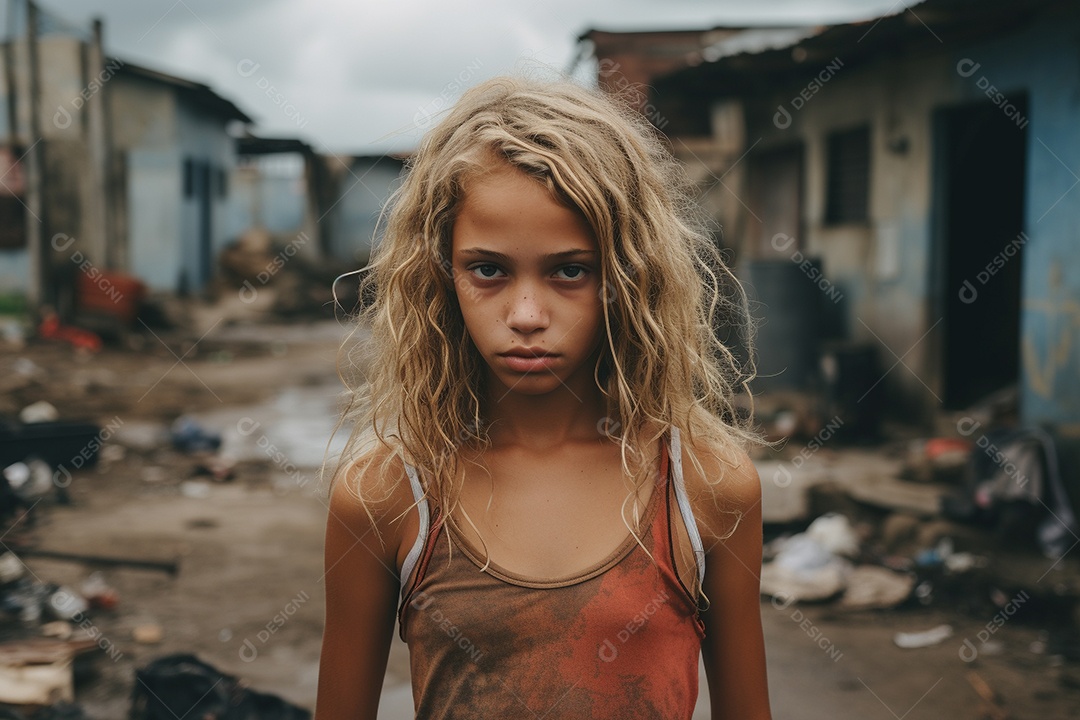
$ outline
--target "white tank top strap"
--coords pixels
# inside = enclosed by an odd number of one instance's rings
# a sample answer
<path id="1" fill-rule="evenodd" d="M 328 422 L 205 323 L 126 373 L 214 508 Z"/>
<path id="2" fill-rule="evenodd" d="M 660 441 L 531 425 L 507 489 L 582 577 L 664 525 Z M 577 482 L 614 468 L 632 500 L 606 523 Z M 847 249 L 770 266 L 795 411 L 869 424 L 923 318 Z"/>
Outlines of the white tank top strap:
<path id="1" fill-rule="evenodd" d="M 423 487 L 419 479 L 416 469 L 406 461 L 405 466 L 419 514 L 420 525 L 416 540 L 404 560 L 401 572 L 400 585 L 400 591 L 403 597 L 408 587 L 409 580 L 422 552 L 430 527 L 430 516 L 428 504 Z"/>
<path id="2" fill-rule="evenodd" d="M 705 554 L 701 537 L 690 504 L 685 486 L 682 468 L 682 462 L 681 441 L 679 428 L 671 425 L 669 458 L 672 464 L 676 499 L 696 558 L 699 582 L 703 587 L 705 575 Z"/>

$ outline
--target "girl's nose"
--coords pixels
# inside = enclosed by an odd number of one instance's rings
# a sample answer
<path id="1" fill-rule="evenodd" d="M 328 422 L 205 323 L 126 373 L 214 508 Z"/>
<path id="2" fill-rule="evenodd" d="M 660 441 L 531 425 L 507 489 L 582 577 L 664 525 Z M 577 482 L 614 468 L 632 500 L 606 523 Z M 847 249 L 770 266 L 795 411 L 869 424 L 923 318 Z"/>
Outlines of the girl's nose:
<path id="1" fill-rule="evenodd" d="M 510 329 L 523 333 L 528 333 L 547 327 L 549 320 L 549 314 L 540 291 L 525 284 L 520 284 L 514 291 L 509 303 L 507 314 L 506 324 Z"/>

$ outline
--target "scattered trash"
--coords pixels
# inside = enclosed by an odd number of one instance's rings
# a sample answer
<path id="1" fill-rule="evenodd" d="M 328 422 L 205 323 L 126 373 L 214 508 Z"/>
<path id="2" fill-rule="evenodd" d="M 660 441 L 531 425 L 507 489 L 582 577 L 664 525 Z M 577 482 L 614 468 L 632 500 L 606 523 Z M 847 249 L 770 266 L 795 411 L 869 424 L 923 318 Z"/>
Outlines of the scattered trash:
<path id="1" fill-rule="evenodd" d="M 21 548 L 20 552 L 25 555 L 83 562 L 99 565 L 122 566 L 162 571 L 175 576 L 179 570 L 179 560 L 158 560 L 100 555 L 30 547 Z"/>
<path id="2" fill-rule="evenodd" d="M 169 443 L 169 432 L 166 426 L 159 422 L 136 420 L 127 420 L 114 432 L 112 440 L 119 445 L 136 452 L 147 453 Z"/>
<path id="3" fill-rule="evenodd" d="M 25 407 L 20 411 L 19 416 L 20 421 L 26 424 L 45 422 L 53 422 L 59 419 L 59 413 L 55 406 L 48 402 L 41 400 Z"/>
<path id="4" fill-rule="evenodd" d="M 72 661 L 75 656 L 97 648 L 97 641 L 92 639 L 60 640 L 49 638 L 34 638 L 0 644 L 0 702 L 16 705 L 35 705 L 48 706 L 60 701 L 73 702 L 73 686 Z"/>
<path id="5" fill-rule="evenodd" d="M 838 565 L 828 565 L 809 572 L 794 571 L 772 564 L 763 566 L 761 573 L 761 594 L 787 601 L 802 601 L 815 602 L 828 600 L 840 594 L 845 588 L 845 569 Z"/>
<path id="6" fill-rule="evenodd" d="M 53 469 L 48 463 L 36 458 L 29 458 L 24 462 L 20 461 L 4 468 L 3 475 L 14 494 L 28 506 L 52 493 L 54 489 L 53 476 Z"/>
<path id="7" fill-rule="evenodd" d="M 221 434 L 204 428 L 189 416 L 180 416 L 173 424 L 171 430 L 171 438 L 173 446 L 178 450 L 187 453 L 207 451 L 216 451 L 220 448 L 222 441 Z"/>
<path id="8" fill-rule="evenodd" d="M 803 532 L 787 539 L 772 562 L 763 565 L 761 573 L 761 593 L 788 601 L 821 601 L 829 599 L 841 593 L 846 585 L 846 576 L 850 571 L 850 563 L 846 560 L 833 555 L 818 542 Z"/>
<path id="9" fill-rule="evenodd" d="M 80 587 L 80 591 L 82 595 L 93 609 L 112 610 L 119 604 L 119 594 L 106 583 L 104 576 L 101 572 L 97 571 L 90 574 Z"/>
<path id="10" fill-rule="evenodd" d="M 894 642 L 898 647 L 906 649 L 913 649 L 933 646 L 942 642 L 953 635 L 953 628 L 949 625 L 943 624 L 922 632 L 902 633 L 896 633 L 894 637 Z"/>
<path id="11" fill-rule="evenodd" d="M 0 594 L 0 609 L 10 615 L 16 616 L 23 622 L 29 624 L 36 624 L 41 620 L 44 605 L 49 596 L 54 592 L 55 587 L 25 577 L 19 579 L 5 587 L 3 594 Z"/>
<path id="12" fill-rule="evenodd" d="M 836 513 L 827 513 L 814 520 L 807 529 L 805 534 L 818 543 L 827 551 L 835 555 L 854 557 L 859 554 L 859 541 L 846 516 Z"/>
<path id="13" fill-rule="evenodd" d="M 795 434 L 799 427 L 799 418 L 797 414 L 788 410 L 778 412 L 774 419 L 774 424 L 775 432 L 782 437 L 789 437 Z"/>
<path id="14" fill-rule="evenodd" d="M 161 625 L 157 624 L 142 624 L 135 626 L 132 630 L 132 636 L 135 641 L 141 644 L 158 644 L 164 639 L 164 631 Z"/>
<path id="15" fill-rule="evenodd" d="M 74 700 L 72 669 L 68 661 L 58 661 L 48 664 L 41 663 L 25 664 L 16 666 L 0 665 L 0 702 L 16 705 L 48 705 L 61 699 Z"/>
<path id="16" fill-rule="evenodd" d="M 918 441 L 912 443 L 907 462 L 902 474 L 905 479 L 927 483 L 932 482 L 954 484 L 963 482 L 965 470 L 969 464 L 973 446 L 971 442 L 962 438 L 941 437 Z"/>
<path id="17" fill-rule="evenodd" d="M 251 690 L 235 677 L 224 673 L 190 654 L 176 654 L 160 658 L 137 670 L 129 719 L 134 720 L 176 720 L 173 708 L 190 708 L 184 717 L 201 718 L 258 718 L 262 720 L 310 720 L 311 713 L 276 696 Z"/>
<path id="18" fill-rule="evenodd" d="M 43 636 L 57 638 L 66 640 L 72 637 L 74 631 L 72 626 L 69 622 L 62 620 L 58 620 L 46 623 L 41 625 L 40 630 Z"/>
<path id="19" fill-rule="evenodd" d="M 184 497 L 196 499 L 205 499 L 211 495 L 211 488 L 210 484 L 204 481 L 189 481 L 180 482 L 180 489 L 181 493 Z"/>
<path id="20" fill-rule="evenodd" d="M 943 437 L 929 439 L 924 442 L 924 453 L 931 461 L 940 462 L 943 458 L 955 461 L 965 461 L 973 446 L 970 441 L 958 438 Z"/>
<path id="21" fill-rule="evenodd" d="M 916 580 L 913 574 L 894 572 L 885 568 L 867 565 L 854 568 L 847 576 L 847 587 L 839 602 L 841 608 L 849 610 L 878 609 L 895 607 L 905 601 L 910 595 L 915 585 Z"/>
<path id="22" fill-rule="evenodd" d="M 23 356 L 14 360 L 12 364 L 12 368 L 15 373 L 28 377 L 39 378 L 43 378 L 47 376 L 47 372 L 32 360 Z"/>
<path id="23" fill-rule="evenodd" d="M 22 423 L 16 422 L 0 422 L 0 468 L 35 457 L 54 467 L 63 466 L 71 470 L 93 467 L 97 463 L 102 429 L 98 424 L 68 421 Z"/>
<path id="24" fill-rule="evenodd" d="M 54 313 L 47 313 L 37 329 L 38 336 L 44 339 L 60 340 L 69 344 L 78 350 L 93 353 L 100 351 L 103 345 L 101 338 L 95 333 L 79 328 L 62 324 L 58 316 Z"/>
<path id="25" fill-rule="evenodd" d="M 195 468 L 195 474 L 208 475 L 218 482 L 223 482 L 231 479 L 235 477 L 235 471 L 236 461 L 232 458 L 216 454 L 207 454 L 201 458 Z"/>
<path id="26" fill-rule="evenodd" d="M 78 312 L 81 318 L 87 315 L 108 318 L 125 327 L 133 326 L 140 306 L 148 291 L 147 286 L 135 276 L 115 271 L 98 269 L 98 275 L 92 278 L 89 273 L 76 273 L 75 298 Z"/>
<path id="27" fill-rule="evenodd" d="M 1029 537 L 1035 541 L 1045 556 L 1052 559 L 1059 559 L 1071 548 L 1080 527 L 1062 480 L 1056 441 L 1052 435 L 1041 427 L 1027 427 L 1016 429 L 988 429 L 977 436 L 977 449 L 971 453 L 970 472 L 971 480 L 963 493 L 947 499 L 943 509 L 948 516 L 965 520 L 980 520 L 994 526 L 1002 536 L 1011 539 Z"/>
<path id="28" fill-rule="evenodd" d="M 944 565 L 950 572 L 957 573 L 966 572 L 974 568 L 988 567 L 989 562 L 988 558 L 981 556 L 976 556 L 969 552 L 952 553 L 944 559 Z"/>
<path id="29" fill-rule="evenodd" d="M 933 585 L 928 581 L 923 581 L 916 586 L 914 593 L 920 604 L 925 605 L 930 605 L 933 600 Z"/>
<path id="30" fill-rule="evenodd" d="M 19 558 L 11 551 L 5 551 L 0 557 L 0 586 L 20 579 L 25 573 L 25 566 Z"/>
<path id="31" fill-rule="evenodd" d="M 122 461 L 126 455 L 126 448 L 121 445 L 113 444 L 103 445 L 100 451 L 100 459 L 105 463 L 110 464 Z"/>
<path id="32" fill-rule="evenodd" d="M 1001 705 L 997 695 L 983 678 L 975 670 L 969 670 L 966 674 L 967 679 L 981 699 L 981 717 L 987 720 L 1007 720 L 1008 714 Z"/>
<path id="33" fill-rule="evenodd" d="M 49 605 L 52 613 L 60 620 L 73 620 L 79 618 L 89 609 L 89 605 L 83 597 L 70 588 L 60 587 L 49 596 Z"/>
<path id="34" fill-rule="evenodd" d="M 944 563 L 946 558 L 953 554 L 953 542 L 951 538 L 946 537 L 941 539 L 936 547 L 922 551 L 914 557 L 915 564 L 921 567 L 931 567 L 938 566 Z"/>
<path id="35" fill-rule="evenodd" d="M 836 596 L 845 589 L 853 565 L 845 556 L 854 556 L 859 554 L 858 540 L 847 518 L 839 513 L 827 513 L 814 520 L 805 532 L 774 541 L 769 552 L 775 551 L 774 560 L 763 565 L 761 575 L 761 592 L 769 596 L 798 601 L 824 601 Z"/>
<path id="36" fill-rule="evenodd" d="M 0 317 L 0 337 L 7 344 L 16 348 L 22 348 L 25 344 L 25 331 L 21 322 L 14 318 Z"/>
<path id="37" fill-rule="evenodd" d="M 884 521 L 880 530 L 882 544 L 887 552 L 897 553 L 909 546 L 916 537 L 920 523 L 920 519 L 912 514 L 896 512 L 890 514 Z"/>
<path id="38" fill-rule="evenodd" d="M 780 550 L 774 561 L 775 566 L 795 571 L 810 571 L 827 565 L 835 560 L 835 556 L 819 542 L 805 533 L 800 533 L 790 537 Z"/>
<path id="39" fill-rule="evenodd" d="M 144 482 L 151 483 L 160 483 L 165 481 L 168 477 L 167 471 L 163 468 L 155 466 L 150 466 L 142 469 L 141 477 Z"/>

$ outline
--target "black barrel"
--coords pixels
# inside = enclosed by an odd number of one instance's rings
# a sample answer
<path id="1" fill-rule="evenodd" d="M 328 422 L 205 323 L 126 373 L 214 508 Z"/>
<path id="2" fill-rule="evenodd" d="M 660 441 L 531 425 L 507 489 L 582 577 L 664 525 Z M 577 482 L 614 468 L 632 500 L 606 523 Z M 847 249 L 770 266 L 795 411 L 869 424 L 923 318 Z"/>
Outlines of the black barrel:
<path id="1" fill-rule="evenodd" d="M 818 385 L 818 346 L 821 334 L 822 314 L 822 291 L 813 279 L 822 277 L 820 262 L 814 258 L 797 263 L 789 259 L 744 261 L 739 274 L 749 296 L 751 313 L 758 323 L 755 353 L 757 376 L 751 386 L 755 393 L 783 390 L 812 390 Z"/>

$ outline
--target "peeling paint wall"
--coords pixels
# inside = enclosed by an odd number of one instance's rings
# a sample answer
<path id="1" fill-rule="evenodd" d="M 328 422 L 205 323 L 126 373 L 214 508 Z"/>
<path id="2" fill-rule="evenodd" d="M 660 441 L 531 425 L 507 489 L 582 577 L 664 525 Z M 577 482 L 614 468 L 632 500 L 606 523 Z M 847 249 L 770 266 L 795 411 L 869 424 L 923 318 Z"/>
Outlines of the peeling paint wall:
<path id="1" fill-rule="evenodd" d="M 806 82 L 774 89 L 746 102 L 747 144 L 756 153 L 797 143 L 804 145 L 803 227 L 802 253 L 822 258 L 826 277 L 844 293 L 847 326 L 853 338 L 877 344 L 881 354 L 894 407 L 926 418 L 940 407 L 941 368 L 940 309 L 942 294 L 961 290 L 942 287 L 934 227 L 934 111 L 980 101 L 992 103 L 1027 130 L 1027 151 L 1023 263 L 1021 334 L 1021 402 L 1024 421 L 1080 424 L 1080 138 L 1080 33 L 1080 7 L 1065 7 L 1007 35 L 961 47 L 953 44 L 936 53 L 899 52 L 856 67 L 840 67 L 800 102 Z M 826 182 L 826 138 L 829 133 L 866 123 L 871 130 L 870 221 L 864 224 L 830 225 L 824 220 Z M 1009 98 L 1027 94 L 1028 116 L 1020 117 Z"/>

